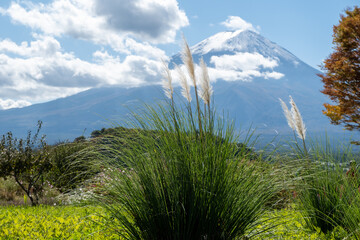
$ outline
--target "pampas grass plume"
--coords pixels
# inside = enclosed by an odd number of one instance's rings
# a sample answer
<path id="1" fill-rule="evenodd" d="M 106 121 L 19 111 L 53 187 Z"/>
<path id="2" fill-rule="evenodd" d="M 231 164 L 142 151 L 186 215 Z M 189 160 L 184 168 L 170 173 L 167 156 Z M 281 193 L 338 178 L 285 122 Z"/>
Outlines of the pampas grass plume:
<path id="1" fill-rule="evenodd" d="M 172 100 L 173 98 L 173 92 L 174 92 L 172 84 L 172 76 L 170 70 L 165 62 L 163 60 L 163 70 L 164 68 L 163 76 L 164 78 L 163 83 L 163 87 L 165 94 L 168 98 Z"/>
<path id="2" fill-rule="evenodd" d="M 284 101 L 280 98 L 279 99 L 280 103 L 287 121 L 288 124 L 291 129 L 293 129 L 293 131 L 296 131 L 294 120 L 293 121 L 292 115 L 290 111 Z"/>
<path id="3" fill-rule="evenodd" d="M 213 92 L 212 88 L 210 84 L 210 80 L 207 67 L 202 57 L 200 61 L 200 65 L 202 72 L 202 76 L 200 84 L 201 86 L 200 92 L 200 96 L 203 100 L 206 105 L 209 105 L 210 103 L 210 99 Z"/>
<path id="4" fill-rule="evenodd" d="M 182 60 L 188 71 L 190 77 L 192 81 L 195 88 L 197 87 L 196 81 L 195 70 L 195 66 L 193 61 L 193 57 L 192 56 L 191 51 L 184 37 L 184 47 L 182 55 Z"/>
<path id="5" fill-rule="evenodd" d="M 176 69 L 180 79 L 180 83 L 182 88 L 181 94 L 186 98 L 189 103 L 190 103 L 192 99 L 191 96 L 190 91 L 190 87 L 187 81 L 185 74 L 179 66 L 176 66 Z"/>
<path id="6" fill-rule="evenodd" d="M 302 119 L 302 117 L 299 110 L 292 97 L 290 96 L 289 95 L 290 99 L 290 103 L 292 107 L 291 108 L 291 114 L 295 124 L 296 131 L 300 139 L 305 140 L 306 134 L 306 130 L 305 125 Z"/>
<path id="7" fill-rule="evenodd" d="M 289 95 L 290 99 L 291 110 L 289 110 L 287 106 L 283 100 L 279 98 L 284 114 L 287 120 L 289 126 L 295 131 L 300 139 L 305 140 L 306 134 L 306 130 L 305 125 L 302 119 L 302 117 L 299 110 L 292 97 L 290 96 Z"/>

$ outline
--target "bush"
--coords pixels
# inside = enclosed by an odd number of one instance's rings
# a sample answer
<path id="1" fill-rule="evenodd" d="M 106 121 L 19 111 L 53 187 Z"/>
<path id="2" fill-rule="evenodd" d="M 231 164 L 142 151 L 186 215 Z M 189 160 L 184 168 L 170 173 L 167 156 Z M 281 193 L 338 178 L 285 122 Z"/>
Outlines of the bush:
<path id="1" fill-rule="evenodd" d="M 34 136 L 31 136 L 31 131 L 29 131 L 26 139 L 18 139 L 14 137 L 11 132 L 3 135 L 0 144 L 0 177 L 6 178 L 13 177 L 17 183 L 26 194 L 30 200 L 33 206 L 38 204 L 39 200 L 43 193 L 43 189 L 45 182 L 45 176 L 52 166 L 49 159 L 49 148 L 45 141 L 45 135 L 39 138 L 39 134 L 41 127 L 41 120 L 38 123 L 38 128 Z"/>

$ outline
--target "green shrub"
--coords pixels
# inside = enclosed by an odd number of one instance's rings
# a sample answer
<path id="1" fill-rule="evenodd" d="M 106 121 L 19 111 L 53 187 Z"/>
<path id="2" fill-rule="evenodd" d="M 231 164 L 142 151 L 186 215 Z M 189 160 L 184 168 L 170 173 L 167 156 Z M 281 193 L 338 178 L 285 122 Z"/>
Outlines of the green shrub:
<path id="1" fill-rule="evenodd" d="M 45 182 L 45 176 L 51 168 L 51 164 L 49 158 L 49 148 L 45 141 L 45 136 L 39 137 L 42 122 L 39 120 L 37 132 L 32 136 L 30 130 L 26 138 L 27 139 L 18 139 L 13 136 L 11 132 L 9 132 L 5 135 L 2 136 L 0 143 L 0 177 L 5 178 L 12 177 L 25 193 L 33 205 L 37 205 L 41 196 L 43 195 L 43 189 Z"/>

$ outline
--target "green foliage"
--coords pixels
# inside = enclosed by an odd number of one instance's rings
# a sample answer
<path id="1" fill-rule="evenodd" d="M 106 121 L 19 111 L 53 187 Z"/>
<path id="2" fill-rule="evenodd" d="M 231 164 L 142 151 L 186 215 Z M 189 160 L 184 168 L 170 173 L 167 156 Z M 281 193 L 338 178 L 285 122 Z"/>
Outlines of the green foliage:
<path id="1" fill-rule="evenodd" d="M 353 197 L 352 195 L 351 203 L 347 207 L 344 218 L 344 225 L 349 233 L 349 234 L 352 239 L 356 239 L 359 240 L 360 238 L 360 226 L 359 228 L 360 222 L 360 196 L 359 192 L 355 191 Z"/>
<path id="2" fill-rule="evenodd" d="M 52 147 L 50 154 L 50 159 L 52 167 L 47 177 L 48 181 L 61 192 L 67 192 L 81 185 L 84 181 L 89 179 L 94 176 L 97 171 L 88 157 L 86 151 L 90 144 L 90 143 L 85 141 L 83 142 L 75 142 L 71 143 L 67 142 L 60 143 Z"/>
<path id="3" fill-rule="evenodd" d="M 58 239 L 92 239 L 97 240 L 106 239 L 120 239 L 104 227 L 104 218 L 95 213 L 100 210 L 98 207 L 75 207 L 71 206 L 61 207 L 38 206 L 36 207 L 12 207 L 0 208 L 0 239 L 11 239 L 31 240 L 35 239 L 39 240 Z"/>
<path id="4" fill-rule="evenodd" d="M 6 178 L 13 177 L 17 183 L 24 191 L 31 201 L 32 205 L 37 205 L 42 194 L 46 173 L 50 170 L 51 166 L 49 158 L 49 149 L 45 141 L 45 137 L 43 136 L 39 138 L 39 134 L 41 127 L 41 120 L 38 123 L 38 128 L 34 136 L 31 136 L 31 131 L 29 131 L 26 139 L 20 139 L 14 138 L 11 132 L 3 135 L 0 144 L 0 177 Z"/>
<path id="5" fill-rule="evenodd" d="M 310 230 L 306 227 L 306 223 L 300 212 L 296 210 L 296 206 L 292 206 L 285 209 L 269 212 L 265 218 L 271 220 L 268 220 L 267 224 L 257 226 L 253 231 L 257 231 L 260 233 L 252 239 L 257 240 L 272 239 L 295 240 L 299 239 L 316 240 L 331 240 L 344 239 L 349 235 L 344 229 L 340 227 L 336 227 L 333 231 L 326 234 L 322 233 L 320 229 Z M 267 230 L 267 225 L 274 226 Z"/>
<path id="6" fill-rule="evenodd" d="M 304 218 L 310 228 L 320 228 L 325 234 L 332 231 L 336 226 L 340 226 L 344 227 L 344 219 L 346 210 L 351 203 L 356 188 L 348 184 L 348 180 L 345 175 L 342 169 L 325 165 L 317 166 L 307 178 L 304 183 L 305 185 L 305 190 L 301 192 L 299 196 L 303 210 Z"/>

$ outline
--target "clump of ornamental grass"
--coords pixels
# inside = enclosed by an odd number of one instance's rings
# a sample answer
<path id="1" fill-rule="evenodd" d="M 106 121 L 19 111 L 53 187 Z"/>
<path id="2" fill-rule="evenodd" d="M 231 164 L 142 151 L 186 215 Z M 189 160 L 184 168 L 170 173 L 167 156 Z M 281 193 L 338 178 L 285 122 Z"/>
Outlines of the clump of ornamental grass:
<path id="1" fill-rule="evenodd" d="M 354 217 L 352 213 L 360 210 L 348 210 L 351 205 L 352 209 L 360 207 L 357 203 L 359 198 L 359 185 L 358 172 L 355 165 L 351 165 L 347 172 L 345 167 L 357 157 L 352 152 L 351 145 L 345 146 L 340 143 L 334 148 L 327 137 L 325 140 L 309 140 L 310 150 L 306 150 L 305 137 L 306 130 L 300 113 L 294 101 L 290 96 L 291 111 L 289 110 L 284 102 L 280 99 L 281 104 L 288 124 L 292 129 L 296 139 L 295 132 L 303 143 L 303 147 L 295 141 L 295 147 L 292 148 L 295 156 L 304 161 L 302 165 L 298 166 L 296 174 L 300 176 L 300 180 L 296 189 L 298 197 L 300 211 L 306 223 L 307 227 L 315 231 L 321 231 L 327 236 L 331 236 L 335 230 L 342 229 L 349 234 L 356 232 L 356 224 L 352 223 L 357 221 L 357 228 L 360 222 L 360 218 Z"/>
<path id="2" fill-rule="evenodd" d="M 357 172 L 356 167 L 352 166 L 348 169 L 346 169 L 350 161 L 354 159 L 350 147 L 334 149 L 329 150 L 329 147 L 323 147 L 320 143 L 312 144 L 311 159 L 313 163 L 305 169 L 307 170 L 301 187 L 298 187 L 299 191 L 299 207 L 308 227 L 314 230 L 319 230 L 325 234 L 330 234 L 339 227 L 350 233 L 354 230 L 347 226 L 347 221 L 349 212 L 348 208 L 354 204 L 359 195 L 358 188 L 359 181 L 356 173 L 353 176 L 352 171 Z"/>
<path id="3" fill-rule="evenodd" d="M 266 209 L 265 205 L 279 190 L 279 172 L 271 170 L 271 166 L 256 159 L 247 146 L 251 142 L 247 140 L 242 144 L 238 144 L 238 137 L 235 132 L 233 124 L 221 118 L 217 118 L 211 102 L 212 91 L 206 65 L 201 63 L 202 73 L 199 78 L 195 73 L 195 67 L 189 47 L 186 43 L 183 58 L 190 80 L 188 81 L 185 73 L 178 66 L 177 70 L 183 88 L 182 93 L 186 100 L 184 106 L 175 105 L 171 71 L 166 66 L 165 73 L 166 84 L 164 89 L 169 100 L 165 105 L 150 106 L 146 105 L 143 110 L 132 114 L 133 120 L 129 123 L 136 134 L 135 141 L 117 136 L 119 142 L 127 142 L 127 148 L 118 148 L 113 145 L 116 141 L 112 139 L 112 145 L 103 145 L 99 153 L 104 163 L 110 163 L 111 171 L 107 171 L 110 180 L 106 185 L 105 194 L 97 197 L 98 202 L 107 210 L 109 218 L 118 220 L 107 222 L 123 239 L 147 239 L 151 240 L 180 239 L 238 239 L 246 234 L 258 224 Z M 195 104 L 192 103 L 189 82 L 195 89 Z M 121 155 L 121 161 L 112 161 L 117 155 Z M 253 160 L 249 160 L 251 155 Z"/>
<path id="4" fill-rule="evenodd" d="M 90 162 L 91 157 L 86 157 L 87 149 L 92 143 L 89 141 L 85 141 L 83 142 L 60 142 L 53 146 L 52 147 L 50 153 L 50 158 L 52 165 L 51 172 L 47 175 L 47 179 L 51 184 L 55 188 L 62 193 L 67 193 L 82 185 L 86 180 L 90 179 L 96 175 L 98 169 L 93 169 L 94 166 Z"/>

